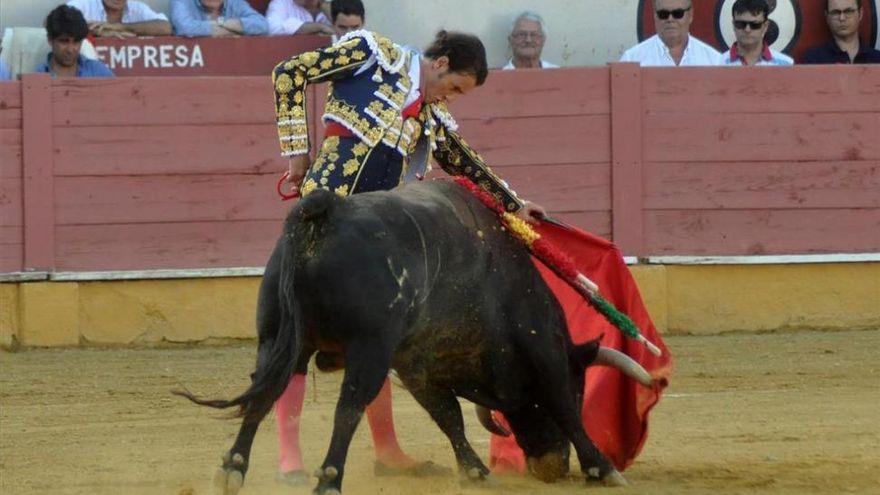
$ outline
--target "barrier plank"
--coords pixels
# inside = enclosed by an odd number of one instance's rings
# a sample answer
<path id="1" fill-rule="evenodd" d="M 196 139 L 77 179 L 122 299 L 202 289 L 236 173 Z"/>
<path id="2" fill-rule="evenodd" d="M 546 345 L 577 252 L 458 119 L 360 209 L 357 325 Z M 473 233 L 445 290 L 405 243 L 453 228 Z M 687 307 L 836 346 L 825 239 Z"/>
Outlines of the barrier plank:
<path id="1" fill-rule="evenodd" d="M 514 165 L 525 165 L 537 163 L 549 164 L 610 163 L 610 132 L 609 117 L 604 115 L 578 115 L 576 116 L 538 117 L 525 119 L 511 118 L 468 120 L 460 121 L 461 134 L 473 148 L 477 150 L 491 167 L 498 168 Z"/>
<path id="2" fill-rule="evenodd" d="M 467 95 L 463 96 L 450 105 L 450 109 L 457 119 L 466 119 L 590 115 L 608 115 L 610 111 L 610 93 L 609 70 L 606 66 L 579 69 L 496 71 L 491 72 L 485 84 Z"/>
<path id="3" fill-rule="evenodd" d="M 61 79 L 54 82 L 52 90 L 53 122 L 55 126 L 129 126 L 152 125 L 156 126 L 218 124 L 246 124 L 274 122 L 273 90 L 271 79 L 267 77 L 164 77 L 96 79 Z"/>
<path id="4" fill-rule="evenodd" d="M 864 161 L 798 162 L 715 162 L 702 164 L 688 163 L 650 163 L 646 165 L 645 200 L 647 209 L 717 209 L 721 208 L 796 209 L 880 207 L 880 160 Z"/>
<path id="5" fill-rule="evenodd" d="M 22 183 L 22 179 L 20 178 L 3 178 L 0 182 L 0 226 L 23 226 L 23 220 Z"/>
<path id="6" fill-rule="evenodd" d="M 0 82 L 0 129 L 20 129 L 21 125 L 21 110 L 22 106 L 20 82 L 15 81 L 11 82 Z"/>
<path id="7" fill-rule="evenodd" d="M 647 112 L 644 127 L 651 130 L 645 136 L 644 156 L 646 161 L 664 162 L 757 161 L 851 161 L 880 159 L 880 141 L 877 137 L 880 126 L 880 113 L 768 113 L 763 115 L 735 113 L 709 113 L 691 114 L 683 112 Z"/>
<path id="8" fill-rule="evenodd" d="M 680 67 L 673 70 L 658 68 L 643 68 L 645 109 L 652 112 L 761 113 L 842 112 L 880 112 L 880 72 L 863 65 L 834 66 L 832 78 L 827 66 L 798 66 L 795 71 L 785 67 L 740 67 L 733 70 L 717 70 L 708 75 L 705 69 Z"/>
<path id="9" fill-rule="evenodd" d="M 22 177 L 22 133 L 20 128 L 12 128 L 6 129 L 0 128 L 0 178 L 4 179 L 9 178 Z"/>
<path id="10" fill-rule="evenodd" d="M 645 212 L 645 240 L 648 252 L 654 254 L 701 255 L 743 255 L 880 252 L 880 208 L 865 209 L 743 210 L 649 210 Z"/>
<path id="11" fill-rule="evenodd" d="M 281 221 L 290 204 L 280 201 L 274 188 L 279 175 L 273 173 L 254 175 L 235 174 L 227 175 L 179 175 L 62 177 L 55 180 L 56 200 L 56 225 L 180 222 L 271 220 Z"/>
<path id="12" fill-rule="evenodd" d="M 0 273 L 7 272 L 15 272 L 22 271 L 23 263 L 23 227 L 20 225 L 12 226 L 0 224 Z"/>
<path id="13" fill-rule="evenodd" d="M 276 239 L 281 231 L 281 222 L 274 220 L 251 220 L 245 221 L 88 225 L 82 226 L 61 226 L 57 228 L 58 252 L 57 270 L 107 270 L 197 268 L 264 266 Z"/>
<path id="14" fill-rule="evenodd" d="M 286 170 L 286 164 L 280 154 L 275 124 L 216 125 L 212 125 L 87 127 L 55 129 L 56 149 L 56 174 L 60 176 L 77 175 L 124 175 L 192 173 L 273 173 Z"/>

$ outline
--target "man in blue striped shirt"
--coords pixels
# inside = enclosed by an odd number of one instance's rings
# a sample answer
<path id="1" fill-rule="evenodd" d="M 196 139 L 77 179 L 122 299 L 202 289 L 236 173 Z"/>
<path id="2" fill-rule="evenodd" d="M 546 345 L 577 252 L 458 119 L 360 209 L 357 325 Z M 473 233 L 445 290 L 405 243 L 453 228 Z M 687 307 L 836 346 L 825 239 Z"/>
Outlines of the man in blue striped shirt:
<path id="1" fill-rule="evenodd" d="M 47 55 L 47 61 L 37 68 L 37 72 L 49 73 L 54 77 L 80 77 L 84 78 L 99 77 L 114 77 L 112 71 L 100 61 L 89 59 L 80 54 L 82 42 L 89 33 L 89 28 L 82 13 L 78 9 L 65 5 L 61 5 L 50 12 L 45 22 L 48 40 L 53 50 Z"/>
<path id="2" fill-rule="evenodd" d="M 266 18 L 254 10 L 246 0 L 171 0 L 170 7 L 170 16 L 175 34 L 179 36 L 192 37 L 217 37 L 247 35 L 268 35 L 269 27 Z"/>
<path id="3" fill-rule="evenodd" d="M 767 65 L 788 66 L 793 65 L 793 60 L 788 56 L 771 49 L 765 39 L 769 24 L 768 16 L 770 9 L 766 0 L 737 0 L 732 7 L 732 13 L 735 36 L 737 40 L 729 50 L 723 54 L 723 65 Z"/>

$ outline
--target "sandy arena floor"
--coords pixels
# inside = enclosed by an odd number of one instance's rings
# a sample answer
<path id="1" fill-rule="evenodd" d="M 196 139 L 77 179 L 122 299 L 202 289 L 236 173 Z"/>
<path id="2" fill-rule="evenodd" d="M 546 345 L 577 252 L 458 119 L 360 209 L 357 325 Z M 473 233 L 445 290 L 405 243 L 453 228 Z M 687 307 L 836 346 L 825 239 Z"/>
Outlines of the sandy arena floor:
<path id="1" fill-rule="evenodd" d="M 667 338 L 678 365 L 668 392 L 653 413 L 649 441 L 637 463 L 625 473 L 632 486 L 622 489 L 604 489 L 576 479 L 550 486 L 520 477 L 497 477 L 494 487 L 464 488 L 455 477 L 426 480 L 406 478 L 377 478 L 372 474 L 373 456 L 367 427 L 361 427 L 350 452 L 344 488 L 346 494 L 561 494 L 565 493 L 664 494 L 795 494 L 880 493 L 880 383 L 877 353 L 880 348 L 880 331 Z M 230 396 L 244 388 L 253 362 L 254 344 L 229 347 L 129 350 L 43 350 L 0 354 L 0 491 L 4 494 L 158 494 L 187 495 L 211 493 L 211 479 L 221 455 L 231 444 L 238 424 L 218 418 L 222 413 L 200 408 L 170 395 L 167 390 L 182 385 L 207 396 Z M 415 456 L 451 466 L 454 460 L 446 439 L 403 389 L 394 389 L 398 432 L 406 449 Z M 311 377 L 303 419 L 303 444 L 310 469 L 320 462 L 328 445 L 330 423 L 341 373 Z M 257 435 L 250 473 L 242 494 L 308 494 L 312 487 L 290 488 L 274 482 L 276 443 L 274 417 Z M 470 440 L 485 459 L 489 442 L 467 405 L 465 410 Z"/>

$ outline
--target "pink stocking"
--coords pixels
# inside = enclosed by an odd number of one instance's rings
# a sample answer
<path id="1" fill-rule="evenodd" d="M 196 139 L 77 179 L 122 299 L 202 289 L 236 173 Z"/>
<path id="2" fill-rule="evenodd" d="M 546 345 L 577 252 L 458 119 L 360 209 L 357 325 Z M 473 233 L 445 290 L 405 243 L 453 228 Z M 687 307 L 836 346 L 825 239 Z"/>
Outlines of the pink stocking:
<path id="1" fill-rule="evenodd" d="M 304 469 L 299 444 L 299 433 L 300 419 L 306 388 L 306 376 L 302 374 L 295 374 L 292 378 L 284 392 L 275 404 L 276 421 L 278 426 L 279 444 L 279 471 L 285 473 Z"/>

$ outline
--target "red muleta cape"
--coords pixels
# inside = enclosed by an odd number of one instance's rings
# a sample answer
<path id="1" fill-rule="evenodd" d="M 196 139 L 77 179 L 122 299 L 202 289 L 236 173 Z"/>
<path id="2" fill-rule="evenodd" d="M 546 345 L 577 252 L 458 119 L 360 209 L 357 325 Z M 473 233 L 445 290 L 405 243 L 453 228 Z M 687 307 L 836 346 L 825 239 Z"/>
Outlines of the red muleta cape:
<path id="1" fill-rule="evenodd" d="M 545 223 L 534 229 L 542 236 L 570 256 L 579 270 L 599 286 L 601 294 L 635 322 L 645 337 L 664 352 L 658 357 L 651 354 L 645 346 L 624 336 L 620 331 L 613 327 L 573 289 L 537 260 L 533 261 L 563 307 L 572 339 L 577 344 L 602 336 L 601 344 L 624 352 L 642 365 L 655 379 L 655 388 L 648 389 L 625 376 L 615 369 L 599 366 L 589 368 L 586 377 L 582 418 L 586 431 L 597 447 L 621 471 L 633 463 L 646 441 L 648 428 L 648 414 L 667 385 L 672 369 L 672 358 L 655 327 L 644 305 L 635 282 L 618 248 L 611 242 L 576 228 L 569 230 Z M 490 466 L 526 472 L 524 455 L 512 436 L 506 438 L 492 435 L 490 442 Z M 501 414 L 496 413 L 496 419 L 507 427 Z"/>

